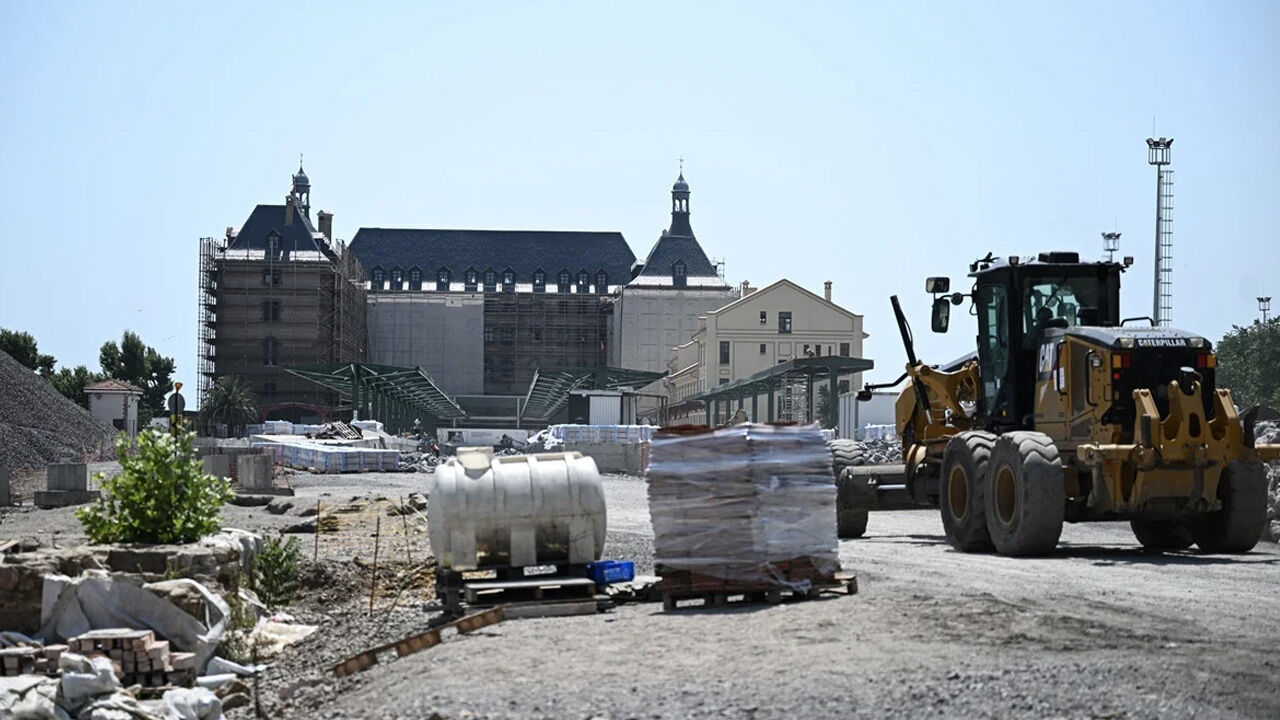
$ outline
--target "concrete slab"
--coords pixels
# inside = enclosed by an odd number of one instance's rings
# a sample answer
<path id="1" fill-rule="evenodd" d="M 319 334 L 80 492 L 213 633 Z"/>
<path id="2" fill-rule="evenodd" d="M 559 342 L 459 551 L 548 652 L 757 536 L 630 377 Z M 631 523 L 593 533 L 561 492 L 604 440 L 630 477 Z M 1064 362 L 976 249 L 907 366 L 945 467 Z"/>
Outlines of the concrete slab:
<path id="1" fill-rule="evenodd" d="M 87 463 L 63 463 L 61 464 L 48 464 L 47 469 L 46 489 L 50 491 L 84 491 L 88 489 L 89 474 Z"/>
<path id="2" fill-rule="evenodd" d="M 237 458 L 237 466 L 238 484 L 241 489 L 247 489 L 258 490 L 272 487 L 273 459 L 270 455 L 260 454 L 258 455 L 242 455 Z"/>
<path id="3" fill-rule="evenodd" d="M 227 479 L 232 478 L 232 456 L 225 454 L 215 454 L 213 455 L 207 455 L 202 458 L 202 468 L 204 473 Z"/>

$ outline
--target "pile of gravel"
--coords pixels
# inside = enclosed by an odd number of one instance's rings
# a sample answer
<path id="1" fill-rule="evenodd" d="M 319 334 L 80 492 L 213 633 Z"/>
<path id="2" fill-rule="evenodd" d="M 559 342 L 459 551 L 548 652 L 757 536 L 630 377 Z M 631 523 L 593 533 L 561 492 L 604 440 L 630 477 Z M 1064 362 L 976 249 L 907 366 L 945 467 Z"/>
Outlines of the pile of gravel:
<path id="1" fill-rule="evenodd" d="M 896 437 L 891 439 L 876 439 L 860 441 L 857 444 L 862 451 L 863 463 L 868 465 L 901 464 L 903 460 L 902 441 Z"/>
<path id="2" fill-rule="evenodd" d="M 45 380 L 16 361 L 6 353 L 0 351 L 0 464 L 12 469 L 41 469 L 49 463 L 98 461 L 114 458 L 113 443 L 118 431 L 95 420 L 90 413 L 62 395 Z"/>
<path id="3" fill-rule="evenodd" d="M 1263 535 L 1264 539 L 1268 539 L 1274 542 L 1280 542 L 1280 460 L 1269 464 L 1268 471 L 1268 505 L 1267 512 L 1268 526 Z M 1272 422 L 1258 423 L 1256 430 L 1256 442 L 1260 444 L 1271 444 L 1280 443 L 1280 423 Z"/>

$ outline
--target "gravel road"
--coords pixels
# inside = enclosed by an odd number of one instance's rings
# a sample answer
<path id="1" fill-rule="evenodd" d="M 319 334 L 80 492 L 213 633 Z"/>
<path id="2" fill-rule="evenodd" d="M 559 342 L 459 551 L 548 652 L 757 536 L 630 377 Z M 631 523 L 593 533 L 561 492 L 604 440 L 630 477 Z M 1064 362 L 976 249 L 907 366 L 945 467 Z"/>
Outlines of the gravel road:
<path id="1" fill-rule="evenodd" d="M 936 511 L 873 513 L 866 538 L 840 542 L 841 563 L 859 575 L 860 594 L 772 606 L 744 606 L 663 614 L 659 604 L 631 604 L 599 616 L 508 621 L 338 682 L 327 668 L 351 652 L 425 628 L 431 610 L 427 598 L 410 593 L 393 612 L 364 615 L 368 574 L 361 563 L 331 564 L 351 555 L 365 557 L 373 518 L 389 519 L 371 501 L 421 491 L 425 475 L 317 475 L 289 474 L 297 509 L 275 516 L 260 508 L 224 507 L 225 524 L 268 532 L 301 519 L 296 512 L 320 499 L 337 507 L 358 497 L 371 509 L 341 515 L 345 536 L 362 540 L 351 546 L 322 535 L 321 555 L 332 578 L 313 586 L 320 592 L 292 611 L 323 630 L 281 657 L 263 682 L 269 714 L 279 718 L 538 718 L 770 718 L 849 717 L 1280 718 L 1280 548 L 1266 542 L 1246 556 L 1202 556 L 1191 553 L 1144 554 L 1123 523 L 1066 526 L 1058 553 L 1048 558 L 1019 559 L 955 553 L 945 544 Z M 652 573 L 652 539 L 645 482 L 637 477 L 605 476 L 610 521 L 606 555 L 634 559 L 639 573 Z M 47 512 L 21 508 L 0 513 L 0 538 L 27 535 L 68 543 L 80 540 L 71 508 Z M 426 552 L 425 533 L 413 527 L 413 553 Z M 385 557 L 397 558 L 393 521 Z"/>
<path id="2" fill-rule="evenodd" d="M 1270 543 L 1243 557 L 1141 553 L 1125 524 L 1068 525 L 1059 551 L 1049 558 L 1021 559 L 955 553 L 945 544 L 936 512 L 912 511 L 873 514 L 867 538 L 841 542 L 842 564 L 860 575 L 860 594 L 806 602 L 664 614 L 658 604 L 625 605 L 608 614 L 591 617 L 511 621 L 362 673 L 316 715 L 325 718 L 429 718 L 434 711 L 448 717 L 574 718 L 1043 717 L 1086 718 L 1280 718 L 1280 550 Z M 611 553 L 652 546 L 643 481 L 635 478 L 607 477 Z"/>

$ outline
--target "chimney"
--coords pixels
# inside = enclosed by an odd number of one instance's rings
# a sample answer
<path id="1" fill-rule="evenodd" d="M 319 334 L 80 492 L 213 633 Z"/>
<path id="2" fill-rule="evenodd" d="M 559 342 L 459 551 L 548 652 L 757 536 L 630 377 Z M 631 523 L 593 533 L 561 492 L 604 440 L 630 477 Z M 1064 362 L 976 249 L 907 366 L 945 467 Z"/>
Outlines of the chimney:
<path id="1" fill-rule="evenodd" d="M 832 302 L 832 281 L 824 281 L 824 297 L 827 302 Z"/>
<path id="2" fill-rule="evenodd" d="M 743 280 L 741 284 L 740 291 L 740 297 L 745 297 L 750 294 L 751 291 L 748 280 Z"/>
<path id="3" fill-rule="evenodd" d="M 333 241 L 332 228 L 333 214 L 322 210 L 318 214 L 319 231 L 332 243 Z"/>
<path id="4" fill-rule="evenodd" d="M 292 225 L 294 221 L 295 212 L 294 199 L 292 195 L 287 195 L 285 201 L 285 220 L 284 224 L 287 226 Z"/>

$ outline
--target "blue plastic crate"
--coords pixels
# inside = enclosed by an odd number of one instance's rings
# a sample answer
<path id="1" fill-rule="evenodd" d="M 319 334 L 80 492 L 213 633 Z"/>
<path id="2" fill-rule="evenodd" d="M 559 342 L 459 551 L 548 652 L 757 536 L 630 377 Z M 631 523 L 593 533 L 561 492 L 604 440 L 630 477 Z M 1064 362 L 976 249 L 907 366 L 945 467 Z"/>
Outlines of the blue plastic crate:
<path id="1" fill-rule="evenodd" d="M 589 564 L 587 569 L 590 577 L 599 585 L 605 585 L 614 583 L 631 581 L 635 577 L 633 561 L 623 561 L 606 560 Z"/>

